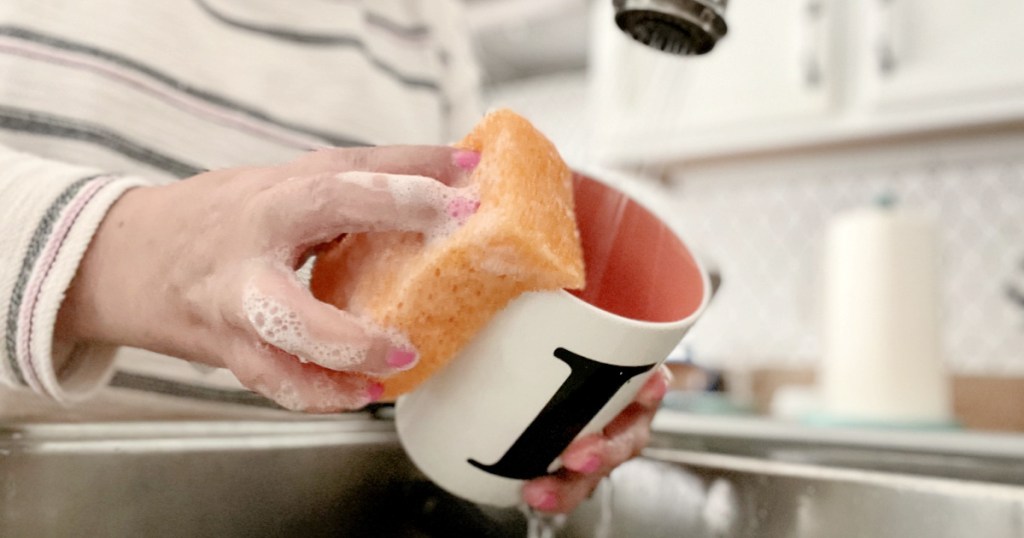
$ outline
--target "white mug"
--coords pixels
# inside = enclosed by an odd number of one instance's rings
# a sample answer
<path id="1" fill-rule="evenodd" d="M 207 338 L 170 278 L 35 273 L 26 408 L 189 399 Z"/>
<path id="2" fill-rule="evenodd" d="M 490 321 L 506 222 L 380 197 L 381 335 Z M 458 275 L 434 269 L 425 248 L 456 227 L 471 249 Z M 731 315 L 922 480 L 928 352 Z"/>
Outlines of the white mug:
<path id="1" fill-rule="evenodd" d="M 521 483 L 559 468 L 558 456 L 576 437 L 600 431 L 634 399 L 641 386 L 679 342 L 707 304 L 711 291 L 706 273 L 675 234 L 654 215 L 618 191 L 593 179 L 575 176 L 576 211 L 587 268 L 587 286 L 583 292 L 533 292 L 522 295 L 500 312 L 447 366 L 397 402 L 396 423 L 399 439 L 412 461 L 428 477 L 450 493 L 481 504 L 509 507 L 520 502 Z"/>

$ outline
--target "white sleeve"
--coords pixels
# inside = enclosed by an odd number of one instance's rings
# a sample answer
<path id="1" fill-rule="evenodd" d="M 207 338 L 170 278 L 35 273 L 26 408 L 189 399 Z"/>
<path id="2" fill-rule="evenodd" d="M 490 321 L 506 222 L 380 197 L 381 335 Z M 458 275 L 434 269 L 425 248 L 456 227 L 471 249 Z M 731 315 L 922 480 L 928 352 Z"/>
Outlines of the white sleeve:
<path id="1" fill-rule="evenodd" d="M 439 33 L 443 38 L 445 73 L 442 89 L 446 98 L 448 127 L 447 132 L 448 142 L 454 142 L 464 137 L 480 119 L 484 111 L 481 96 L 481 72 L 477 57 L 473 48 L 469 25 L 462 3 L 449 0 L 441 0 L 436 7 L 442 13 L 438 20 Z"/>
<path id="2" fill-rule="evenodd" d="M 72 403 L 84 399 L 106 384 L 112 374 L 113 347 L 91 345 L 68 349 L 53 349 L 54 328 L 58 310 L 85 251 L 108 209 L 127 189 L 147 183 L 142 179 L 104 174 L 97 170 L 44 159 L 0 146 L 0 250 L 0 305 L 3 321 L 0 345 L 0 384 L 29 389 L 64 403 Z"/>

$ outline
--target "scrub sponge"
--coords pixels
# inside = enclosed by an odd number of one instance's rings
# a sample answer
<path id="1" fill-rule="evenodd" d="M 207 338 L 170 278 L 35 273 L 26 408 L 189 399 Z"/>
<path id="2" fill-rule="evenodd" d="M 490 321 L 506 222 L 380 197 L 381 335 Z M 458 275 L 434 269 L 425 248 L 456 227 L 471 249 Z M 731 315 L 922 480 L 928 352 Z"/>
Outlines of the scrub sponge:
<path id="1" fill-rule="evenodd" d="M 585 281 L 583 256 L 574 210 L 572 174 L 551 143 L 524 118 L 504 108 L 490 113 L 456 147 L 480 152 L 481 158 L 469 181 L 481 199 L 479 207 L 464 224 L 449 235 L 428 241 L 423 234 L 403 232 L 373 232 L 350 235 L 317 256 L 310 287 L 317 298 L 405 333 L 420 353 L 420 362 L 413 368 L 382 380 L 385 400 L 409 391 L 447 363 L 488 321 L 514 298 L 527 291 L 583 288 Z"/>

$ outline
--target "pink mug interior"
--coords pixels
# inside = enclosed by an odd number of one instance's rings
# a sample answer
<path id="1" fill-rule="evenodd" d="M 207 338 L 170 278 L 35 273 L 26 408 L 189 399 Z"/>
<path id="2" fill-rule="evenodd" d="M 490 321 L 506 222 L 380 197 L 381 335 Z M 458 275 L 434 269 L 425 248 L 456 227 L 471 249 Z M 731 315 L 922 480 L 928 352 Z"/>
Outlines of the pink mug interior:
<path id="1" fill-rule="evenodd" d="M 571 293 L 589 304 L 621 317 L 648 322 L 674 322 L 687 318 L 698 310 L 706 293 L 704 279 L 695 259 L 675 233 L 653 214 L 621 192 L 596 180 L 577 174 L 574 179 L 576 215 L 584 252 L 587 275 L 586 288 Z"/>

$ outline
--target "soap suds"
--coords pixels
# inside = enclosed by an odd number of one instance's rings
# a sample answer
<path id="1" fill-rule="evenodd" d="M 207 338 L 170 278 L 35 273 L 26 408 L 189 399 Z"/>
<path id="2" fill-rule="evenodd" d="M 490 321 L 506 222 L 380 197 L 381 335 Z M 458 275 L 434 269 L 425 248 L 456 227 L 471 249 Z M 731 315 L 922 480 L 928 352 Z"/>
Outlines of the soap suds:
<path id="1" fill-rule="evenodd" d="M 243 300 L 243 311 L 258 335 L 266 342 L 297 357 L 302 362 L 312 362 L 329 369 L 341 371 L 358 371 L 374 375 L 390 373 L 396 369 L 386 364 L 386 349 L 381 353 L 380 360 L 368 362 L 368 346 L 318 341 L 312 337 L 297 313 L 275 299 L 262 293 L 252 284 L 246 288 Z M 396 330 L 384 328 L 367 322 L 364 327 L 370 342 L 388 341 L 390 347 L 411 350 L 415 349 L 404 336 Z"/>
<path id="2" fill-rule="evenodd" d="M 435 179 L 423 176 L 407 175 L 398 175 L 353 171 L 337 174 L 337 178 L 350 184 L 374 191 L 385 192 L 392 197 L 399 212 L 405 215 L 410 215 L 422 210 L 423 206 L 435 208 L 434 214 L 426 221 L 419 219 L 409 219 L 409 228 L 401 228 L 397 231 L 413 231 L 423 233 L 428 243 L 448 236 L 464 224 L 479 206 L 480 195 L 475 186 L 456 188 L 448 186 Z M 386 229 L 382 222 L 361 231 L 381 231 Z"/>
<path id="3" fill-rule="evenodd" d="M 297 389 L 292 382 L 283 379 L 275 392 L 271 396 L 273 400 L 285 408 L 293 410 L 301 410 L 306 406 Z"/>

